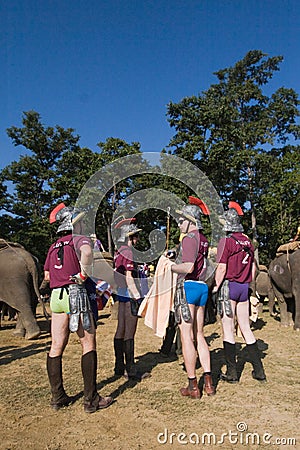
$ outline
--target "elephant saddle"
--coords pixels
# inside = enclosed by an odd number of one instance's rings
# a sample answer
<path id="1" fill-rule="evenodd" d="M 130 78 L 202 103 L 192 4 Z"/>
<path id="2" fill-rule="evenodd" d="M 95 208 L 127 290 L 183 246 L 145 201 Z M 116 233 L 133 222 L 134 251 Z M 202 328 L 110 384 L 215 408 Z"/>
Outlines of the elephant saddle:
<path id="1" fill-rule="evenodd" d="M 1 250 L 5 249 L 9 247 L 13 247 L 24 248 L 21 244 L 15 242 L 11 242 L 4 240 L 6 239 L 0 238 L 0 250 Z"/>
<path id="2" fill-rule="evenodd" d="M 290 242 L 286 244 L 281 245 L 277 250 L 276 256 L 280 256 L 281 254 L 290 253 L 300 248 L 300 241 L 293 241 L 295 242 Z"/>

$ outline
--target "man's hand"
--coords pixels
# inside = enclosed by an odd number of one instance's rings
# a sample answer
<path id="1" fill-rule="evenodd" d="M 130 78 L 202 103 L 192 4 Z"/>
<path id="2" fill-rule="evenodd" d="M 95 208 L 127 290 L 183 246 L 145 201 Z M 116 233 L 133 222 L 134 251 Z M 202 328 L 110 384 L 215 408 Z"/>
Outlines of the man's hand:
<path id="1" fill-rule="evenodd" d="M 218 287 L 216 286 L 215 285 L 212 291 L 212 294 L 216 294 L 218 291 Z"/>
<path id="2" fill-rule="evenodd" d="M 80 272 L 78 273 L 71 276 L 70 276 L 69 280 L 74 282 L 79 285 L 81 285 L 86 281 L 87 277 Z"/>

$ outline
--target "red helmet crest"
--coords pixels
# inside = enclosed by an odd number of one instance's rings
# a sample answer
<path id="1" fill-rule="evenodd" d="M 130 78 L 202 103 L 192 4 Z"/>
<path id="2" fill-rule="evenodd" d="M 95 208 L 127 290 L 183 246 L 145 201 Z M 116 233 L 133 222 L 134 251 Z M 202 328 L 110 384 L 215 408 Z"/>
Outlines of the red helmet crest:
<path id="1" fill-rule="evenodd" d="M 233 208 L 234 209 L 236 210 L 239 216 L 243 216 L 244 214 L 242 210 L 242 209 L 238 203 L 234 201 L 230 201 L 229 204 L 229 209 Z"/>
<path id="2" fill-rule="evenodd" d="M 207 206 L 201 199 L 191 196 L 189 196 L 188 199 L 190 204 L 198 206 L 201 210 L 204 215 L 210 215 L 210 212 Z"/>
<path id="3" fill-rule="evenodd" d="M 51 212 L 49 218 L 49 220 L 50 224 L 54 223 L 56 220 L 56 214 L 62 209 L 66 207 L 64 203 L 61 203 L 55 207 Z"/>

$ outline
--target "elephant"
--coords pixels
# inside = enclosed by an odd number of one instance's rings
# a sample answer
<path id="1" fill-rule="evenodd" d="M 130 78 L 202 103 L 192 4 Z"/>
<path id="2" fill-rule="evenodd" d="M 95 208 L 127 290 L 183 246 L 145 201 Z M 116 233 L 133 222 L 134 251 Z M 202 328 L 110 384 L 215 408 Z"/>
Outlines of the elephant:
<path id="1" fill-rule="evenodd" d="M 271 316 L 276 317 L 277 315 L 275 304 L 275 293 L 271 281 L 268 269 L 265 265 L 259 265 L 257 273 L 255 280 L 255 293 L 262 306 L 265 298 L 268 298 L 268 302 L 269 312 Z"/>
<path id="2" fill-rule="evenodd" d="M 292 325 L 294 320 L 294 328 L 296 331 L 300 331 L 300 253 L 300 242 L 297 243 L 299 244 L 295 250 L 291 251 L 287 250 L 285 253 L 279 254 L 271 261 L 269 268 L 269 272 L 274 291 L 279 303 L 280 307 L 281 324 L 284 326 Z"/>
<path id="3" fill-rule="evenodd" d="M 18 311 L 18 317 L 14 336 L 23 337 L 27 339 L 35 339 L 42 333 L 37 323 L 34 313 L 38 300 L 42 302 L 38 288 L 39 276 L 37 264 L 37 260 L 23 247 L 19 244 L 5 241 L 4 239 L 0 239 L 0 299 Z M 47 316 L 44 305 L 43 303 L 44 315 Z"/>

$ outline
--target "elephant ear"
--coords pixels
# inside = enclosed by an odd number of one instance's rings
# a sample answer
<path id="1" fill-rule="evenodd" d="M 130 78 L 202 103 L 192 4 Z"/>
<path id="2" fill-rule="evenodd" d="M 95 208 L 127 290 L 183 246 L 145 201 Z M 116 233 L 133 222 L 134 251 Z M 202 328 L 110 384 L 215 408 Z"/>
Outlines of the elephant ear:
<path id="1" fill-rule="evenodd" d="M 228 206 L 230 210 L 231 208 L 236 210 L 239 216 L 243 216 L 244 214 L 241 207 L 240 206 L 237 202 L 231 201 L 230 201 Z"/>
<path id="2" fill-rule="evenodd" d="M 50 224 L 54 223 L 56 220 L 56 215 L 61 209 L 65 208 L 65 204 L 63 203 L 61 203 L 53 209 L 50 214 L 49 220 Z"/>

